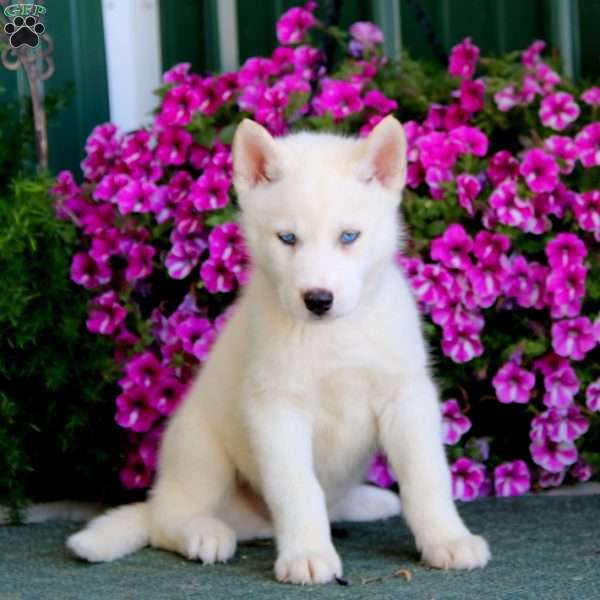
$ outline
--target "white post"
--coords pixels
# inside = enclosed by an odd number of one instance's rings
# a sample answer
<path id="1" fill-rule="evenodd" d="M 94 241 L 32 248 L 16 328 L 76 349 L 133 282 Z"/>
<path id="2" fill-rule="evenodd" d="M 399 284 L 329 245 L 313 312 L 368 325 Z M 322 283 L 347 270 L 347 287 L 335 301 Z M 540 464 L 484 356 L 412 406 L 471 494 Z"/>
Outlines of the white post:
<path id="1" fill-rule="evenodd" d="M 102 4 L 105 39 L 109 97 L 111 121 L 115 123 L 121 131 L 128 131 L 147 124 L 151 121 L 151 111 L 157 106 L 157 99 L 152 92 L 160 86 L 162 68 L 158 0 L 103 0 Z"/>
<path id="2" fill-rule="evenodd" d="M 237 22 L 237 9 L 236 0 L 217 0 L 217 10 L 219 33 L 219 43 L 220 65 L 222 71 L 229 71 L 236 70 L 239 65 L 239 54 Z"/>

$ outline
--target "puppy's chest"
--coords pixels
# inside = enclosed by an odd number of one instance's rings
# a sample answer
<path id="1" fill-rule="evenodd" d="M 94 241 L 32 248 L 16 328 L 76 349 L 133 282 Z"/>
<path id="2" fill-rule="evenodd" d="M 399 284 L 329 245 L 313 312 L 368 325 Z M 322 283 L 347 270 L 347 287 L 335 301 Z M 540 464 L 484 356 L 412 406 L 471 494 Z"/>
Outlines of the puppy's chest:
<path id="1" fill-rule="evenodd" d="M 360 369 L 343 369 L 318 380 L 316 397 L 312 406 L 314 429 L 314 446 L 316 463 L 326 470 L 329 464 L 333 469 L 336 463 L 342 461 L 349 465 L 364 460 L 366 454 L 370 453 L 374 446 L 377 430 L 375 416 L 371 407 L 371 395 L 374 389 L 373 383 L 368 373 Z"/>

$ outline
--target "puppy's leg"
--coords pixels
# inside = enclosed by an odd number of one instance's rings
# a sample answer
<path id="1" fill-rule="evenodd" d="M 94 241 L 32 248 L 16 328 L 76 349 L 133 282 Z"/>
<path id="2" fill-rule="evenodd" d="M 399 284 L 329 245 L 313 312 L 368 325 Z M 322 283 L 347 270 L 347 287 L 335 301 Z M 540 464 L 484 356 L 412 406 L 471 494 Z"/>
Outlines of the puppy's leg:
<path id="1" fill-rule="evenodd" d="M 151 530 L 150 541 L 153 546 L 177 552 L 192 560 L 200 560 L 208 564 L 227 561 L 235 553 L 236 541 L 234 530 L 215 516 L 220 502 L 233 487 L 234 469 L 217 437 L 205 423 L 201 422 L 191 425 L 180 420 L 167 430 L 161 454 L 160 475 L 152 491 L 151 504 Z"/>
<path id="2" fill-rule="evenodd" d="M 487 544 L 482 537 L 471 534 L 462 521 L 452 500 L 450 475 L 443 447 L 441 431 L 441 419 L 436 390 L 427 373 L 423 371 L 406 377 L 395 400 L 386 405 L 380 416 L 381 441 L 400 483 L 403 514 L 416 539 L 417 547 L 421 550 L 424 561 L 435 567 L 442 568 L 470 569 L 484 566 L 491 556 Z"/>
<path id="3" fill-rule="evenodd" d="M 343 499 L 334 506 L 330 512 L 330 517 L 332 521 L 369 521 L 389 518 L 400 514 L 400 501 L 398 495 L 391 491 L 373 486 L 369 485 L 361 485 L 353 488 L 350 491 Z"/>
<path id="4" fill-rule="evenodd" d="M 275 407 L 258 407 L 249 418 L 251 422 L 251 438 L 260 471 L 264 496 L 272 514 L 278 550 L 278 557 L 275 564 L 276 578 L 282 582 L 305 584 L 328 582 L 342 575 L 342 566 L 331 540 L 325 496 L 313 470 L 312 441 L 311 427 L 305 415 L 289 407 L 279 405 Z"/>

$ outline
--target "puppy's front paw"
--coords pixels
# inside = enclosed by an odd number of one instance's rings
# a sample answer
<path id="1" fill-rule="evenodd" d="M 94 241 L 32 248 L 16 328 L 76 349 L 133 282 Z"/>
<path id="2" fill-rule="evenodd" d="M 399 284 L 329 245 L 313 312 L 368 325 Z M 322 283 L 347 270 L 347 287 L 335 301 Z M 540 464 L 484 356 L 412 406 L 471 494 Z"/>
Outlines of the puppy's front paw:
<path id="1" fill-rule="evenodd" d="M 226 562 L 234 555 L 236 548 L 236 537 L 234 531 L 220 520 L 208 517 L 196 517 L 188 525 L 184 535 L 182 553 L 191 560 L 200 560 L 205 564 L 213 564 L 217 562 Z"/>
<path id="2" fill-rule="evenodd" d="M 425 544 L 422 549 L 422 559 L 428 564 L 434 567 L 446 570 L 449 569 L 466 569 L 470 570 L 475 568 L 484 567 L 491 557 L 489 547 L 486 541 L 483 537 L 470 534 L 451 540 L 429 543 Z"/>
<path id="3" fill-rule="evenodd" d="M 275 564 L 275 574 L 278 581 L 286 583 L 305 584 L 318 584 L 327 583 L 338 577 L 342 577 L 342 565 L 339 557 L 333 548 L 329 550 L 325 550 L 310 552 L 310 551 L 299 553 L 282 553 L 278 558 Z"/>

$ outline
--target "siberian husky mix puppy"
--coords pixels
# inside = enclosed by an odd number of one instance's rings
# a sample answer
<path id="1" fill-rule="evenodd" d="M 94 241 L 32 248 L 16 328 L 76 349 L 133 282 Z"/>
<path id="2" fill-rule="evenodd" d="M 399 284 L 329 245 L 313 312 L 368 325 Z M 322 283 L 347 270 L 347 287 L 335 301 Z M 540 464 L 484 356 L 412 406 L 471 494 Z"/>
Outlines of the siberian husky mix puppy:
<path id="1" fill-rule="evenodd" d="M 491 557 L 486 541 L 467 530 L 452 501 L 449 471 L 442 443 L 440 412 L 416 305 L 408 285 L 394 261 L 401 232 L 398 209 L 406 173 L 406 141 L 401 125 L 391 116 L 380 122 L 365 140 L 305 132 L 274 140 L 264 128 L 246 119 L 238 128 L 233 145 L 235 184 L 242 210 L 241 217 L 253 263 L 253 275 L 232 316 L 190 392 L 170 421 L 163 438 L 157 479 L 147 502 L 121 507 L 91 521 L 85 529 L 69 538 L 67 546 L 79 556 L 90 561 L 111 561 L 149 544 L 210 564 L 232 558 L 238 540 L 274 536 L 278 547 L 274 573 L 279 581 L 303 584 L 324 583 L 342 575 L 342 564 L 330 537 L 330 521 L 383 519 L 400 513 L 400 500 L 391 492 L 360 484 L 376 447 L 383 447 L 400 482 L 402 511 L 426 563 L 439 568 L 471 569 L 484 566 Z"/>

